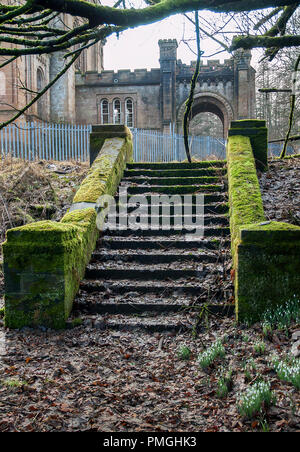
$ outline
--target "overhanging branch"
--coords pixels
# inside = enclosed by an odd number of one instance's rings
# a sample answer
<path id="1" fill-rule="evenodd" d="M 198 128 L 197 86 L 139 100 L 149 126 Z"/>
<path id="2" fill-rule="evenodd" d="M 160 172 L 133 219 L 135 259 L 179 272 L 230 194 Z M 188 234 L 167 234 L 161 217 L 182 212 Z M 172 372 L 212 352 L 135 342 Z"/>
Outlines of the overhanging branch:
<path id="1" fill-rule="evenodd" d="M 300 45 L 300 36 L 287 35 L 287 36 L 276 37 L 258 36 L 248 36 L 234 37 L 230 49 L 231 51 L 236 50 L 240 48 L 246 49 L 261 48 L 272 48 L 277 47 L 281 48 L 286 47 L 294 47 Z"/>

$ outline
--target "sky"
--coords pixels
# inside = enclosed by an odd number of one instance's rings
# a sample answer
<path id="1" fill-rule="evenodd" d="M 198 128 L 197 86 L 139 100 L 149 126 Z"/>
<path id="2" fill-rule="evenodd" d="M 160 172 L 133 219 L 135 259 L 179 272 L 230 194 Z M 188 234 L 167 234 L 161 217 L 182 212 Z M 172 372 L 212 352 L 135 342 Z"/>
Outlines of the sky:
<path id="1" fill-rule="evenodd" d="M 159 54 L 158 39 L 177 39 L 179 46 L 177 50 L 177 56 L 183 63 L 188 64 L 197 58 L 182 41 L 183 36 L 186 39 L 195 38 L 194 26 L 181 15 L 175 15 L 160 22 L 128 30 L 120 35 L 119 39 L 114 35 L 108 38 L 104 50 L 104 70 L 110 70 L 144 68 L 150 69 L 159 67 Z M 212 40 L 205 39 L 202 43 L 201 49 L 205 51 L 205 55 L 210 55 L 220 49 Z M 222 60 L 230 56 L 225 52 L 212 58 Z M 195 42 L 190 42 L 191 47 L 195 50 Z"/>
<path id="2" fill-rule="evenodd" d="M 130 29 L 120 34 L 119 39 L 115 34 L 109 37 L 104 48 L 104 70 L 130 69 L 130 70 L 146 68 L 146 69 L 159 68 L 159 50 L 158 43 L 159 39 L 177 39 L 178 45 L 177 54 L 177 58 L 182 60 L 183 64 L 190 64 L 190 62 L 196 60 L 196 56 L 182 40 L 194 39 L 188 43 L 194 51 L 196 50 L 195 33 L 194 25 L 181 14 L 178 14 L 156 23 L 145 26 L 141 26 L 134 29 Z M 211 57 L 216 52 L 221 50 L 221 47 L 211 39 L 201 37 L 201 48 L 204 52 L 202 58 L 204 62 L 208 59 L 218 59 L 222 62 L 223 60 L 232 57 L 226 51 Z M 214 14 L 208 11 L 201 11 L 198 16 L 209 23 L 218 20 L 218 14 Z M 252 64 L 255 68 L 260 57 L 260 51 L 253 51 Z M 116 0 L 101 0 L 102 5 L 112 6 Z M 141 0 L 128 0 L 137 7 L 144 5 Z M 234 23 L 230 23 L 230 31 L 234 31 Z M 192 12 L 189 17 L 194 17 Z"/>

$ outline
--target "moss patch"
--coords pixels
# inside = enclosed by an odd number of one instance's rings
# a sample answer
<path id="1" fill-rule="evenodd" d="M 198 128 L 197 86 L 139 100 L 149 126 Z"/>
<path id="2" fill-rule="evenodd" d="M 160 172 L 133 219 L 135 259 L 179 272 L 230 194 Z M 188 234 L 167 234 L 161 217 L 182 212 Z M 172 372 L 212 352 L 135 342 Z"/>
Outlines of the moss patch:
<path id="1" fill-rule="evenodd" d="M 7 231 L 7 241 L 3 244 L 4 258 L 5 286 L 5 324 L 11 328 L 18 328 L 25 325 L 34 326 L 42 325 L 53 328 L 64 328 L 66 320 L 71 310 L 73 300 L 85 271 L 86 265 L 95 246 L 98 234 L 96 227 L 96 213 L 94 209 L 86 209 L 66 214 L 60 223 L 50 222 L 39 222 Z"/>
<path id="2" fill-rule="evenodd" d="M 229 197 L 230 223 L 232 246 L 232 252 L 234 257 L 240 226 L 255 223 L 262 222 L 266 220 L 264 213 L 262 199 L 258 180 L 256 172 L 255 165 L 250 139 L 244 136 L 231 136 L 228 138 L 227 153 L 228 171 Z"/>
<path id="3" fill-rule="evenodd" d="M 262 315 L 267 309 L 271 309 L 293 300 L 295 296 L 300 300 L 300 228 L 288 224 L 272 222 L 268 225 L 253 225 L 241 228 L 241 239 L 237 249 L 236 281 L 235 290 L 237 305 L 237 315 L 240 320 L 247 320 L 252 322 L 260 320 Z"/>
<path id="4" fill-rule="evenodd" d="M 98 157 L 94 161 L 89 171 L 87 176 L 83 181 L 73 200 L 74 203 L 83 202 L 92 202 L 96 203 L 99 197 L 104 194 L 114 195 L 121 179 L 127 162 L 132 159 L 132 143 L 130 139 L 118 138 L 112 138 L 106 140 Z"/>
<path id="5" fill-rule="evenodd" d="M 290 224 L 266 221 L 259 184 L 257 176 L 250 138 L 245 136 L 237 135 L 230 135 L 228 139 L 227 153 L 229 194 L 230 221 L 233 261 L 235 272 L 235 289 L 236 315 L 239 320 L 258 321 L 265 309 L 273 308 L 290 300 L 296 295 L 300 298 L 300 228 Z"/>
<path id="6" fill-rule="evenodd" d="M 256 166 L 259 170 L 263 171 L 267 170 L 268 166 L 268 157 L 267 159 L 268 146 L 267 129 L 266 127 L 246 128 L 234 128 L 229 130 L 228 136 L 244 136 L 249 137 L 251 143 L 253 154 L 255 160 Z"/>
<path id="7" fill-rule="evenodd" d="M 96 211 L 92 206 L 79 210 L 73 210 L 66 214 L 60 222 L 44 221 L 33 223 L 6 231 L 6 240 L 3 245 L 5 282 L 5 325 L 11 328 L 20 328 L 24 326 L 37 326 L 41 325 L 57 329 L 64 328 L 72 307 L 73 300 L 85 271 L 86 266 L 94 249 L 98 235 L 98 230 L 96 226 Z M 103 194 L 114 194 L 121 178 L 127 162 L 132 160 L 132 144 L 130 138 L 114 138 L 106 140 L 99 155 L 92 166 L 74 198 L 74 205 L 78 202 L 95 202 Z"/>

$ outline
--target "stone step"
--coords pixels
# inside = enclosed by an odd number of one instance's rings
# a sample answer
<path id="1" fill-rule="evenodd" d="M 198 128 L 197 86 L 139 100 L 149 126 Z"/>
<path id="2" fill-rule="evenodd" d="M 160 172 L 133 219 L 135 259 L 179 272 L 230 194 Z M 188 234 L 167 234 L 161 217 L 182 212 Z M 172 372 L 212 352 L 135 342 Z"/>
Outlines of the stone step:
<path id="1" fill-rule="evenodd" d="M 215 254 L 209 253 L 172 254 L 168 253 L 157 254 L 145 254 L 130 253 L 132 254 L 108 253 L 104 254 L 101 250 L 96 250 L 98 251 L 94 252 L 90 261 L 90 265 L 96 262 L 115 262 L 115 261 L 127 263 L 136 262 L 134 263 L 148 264 L 152 264 L 171 263 L 175 262 L 182 265 L 186 262 L 195 262 L 214 263 L 220 261 L 220 257 L 216 252 Z"/>
<path id="2" fill-rule="evenodd" d="M 214 296 L 219 296 L 224 293 L 224 289 L 227 293 L 232 289 L 232 284 L 230 280 L 222 281 L 222 285 L 219 287 L 215 286 L 212 291 L 208 286 L 207 281 L 199 283 L 199 279 L 191 278 L 187 280 L 146 280 L 141 280 L 133 281 L 129 279 L 124 279 L 119 281 L 114 279 L 107 279 L 99 278 L 95 280 L 90 280 L 86 279 L 81 282 L 80 287 L 80 293 L 105 293 L 107 297 L 116 296 L 122 296 L 129 297 L 132 299 L 137 298 L 140 303 L 142 295 L 163 297 L 167 296 L 171 298 L 183 297 L 195 297 L 201 299 L 201 301 L 207 300 L 207 293 L 209 292 Z"/>
<path id="3" fill-rule="evenodd" d="M 152 238 L 138 237 L 133 237 L 129 239 L 126 238 L 106 237 L 101 238 L 98 242 L 98 246 L 102 246 L 111 250 L 125 249 L 130 250 L 134 249 L 147 250 L 158 250 L 163 251 L 172 249 L 181 250 L 196 250 L 194 251 L 205 249 L 216 250 L 230 247 L 230 240 L 226 239 L 216 238 L 215 237 L 210 240 L 189 241 L 181 239 L 177 236 L 169 237 L 171 236 L 165 237 L 159 236 L 155 237 L 155 242 Z"/>
<path id="4" fill-rule="evenodd" d="M 123 314 L 130 315 L 135 314 L 154 313 L 158 314 L 165 313 L 175 313 L 173 312 L 183 313 L 185 308 L 190 305 L 186 305 L 171 303 L 173 304 L 159 303 L 112 303 L 106 302 L 92 303 L 75 301 L 74 305 L 74 309 L 83 312 L 93 314 Z M 233 313 L 233 305 L 217 304 L 205 304 L 206 308 L 210 310 L 211 312 L 220 314 L 226 312 L 228 315 Z M 204 305 L 204 303 L 194 305 L 195 309 Z"/>
<path id="5" fill-rule="evenodd" d="M 217 176 L 226 175 L 228 169 L 219 167 L 206 167 L 208 168 L 188 169 L 163 169 L 159 170 L 151 169 L 126 169 L 124 172 L 124 178 L 138 177 L 165 178 L 173 177 L 180 178 L 206 176 Z"/>
<path id="6" fill-rule="evenodd" d="M 132 204 L 132 206 L 139 204 L 141 205 L 147 204 L 153 203 L 153 205 L 157 205 L 161 202 L 161 198 L 164 194 L 153 193 L 152 195 L 148 194 L 140 195 L 136 194 L 132 196 L 127 196 L 127 204 Z M 214 194 L 206 193 L 202 193 L 204 204 L 219 203 L 223 203 L 227 200 L 226 195 L 223 191 L 222 193 L 212 193 Z M 183 204 L 185 200 L 184 195 L 189 196 L 187 200 L 189 203 L 196 204 L 199 200 L 195 194 L 188 195 L 188 194 L 183 194 L 182 201 Z M 124 202 L 123 196 L 120 198 L 118 194 L 114 197 L 117 204 L 118 204 L 120 200 L 123 204 Z M 180 193 L 176 195 L 180 195 Z"/>
<path id="7" fill-rule="evenodd" d="M 156 311 L 150 311 L 142 313 L 136 313 L 133 316 L 132 313 L 118 314 L 111 314 L 97 315 L 89 320 L 94 328 L 102 330 L 129 331 L 142 331 L 146 333 L 153 333 L 157 332 L 164 333 L 171 332 L 174 334 L 184 333 L 192 330 L 195 324 L 197 313 L 183 312 L 160 313 Z M 232 315 L 232 310 L 231 306 L 219 307 L 210 306 L 210 311 L 222 315 Z"/>
<path id="8" fill-rule="evenodd" d="M 153 265 L 147 267 L 134 269 L 128 268 L 104 268 L 101 266 L 97 268 L 90 266 L 86 267 L 85 280 L 92 279 L 94 280 L 99 278 L 104 279 L 112 279 L 119 280 L 123 279 L 134 280 L 132 279 L 141 280 L 165 280 L 172 279 L 177 280 L 182 278 L 186 279 L 191 278 L 195 278 L 199 281 L 205 278 L 209 274 L 222 274 L 220 270 L 209 270 L 206 268 L 200 270 L 188 269 L 155 269 Z"/>
<path id="9" fill-rule="evenodd" d="M 220 177 L 205 176 L 193 177 L 149 177 L 142 176 L 138 177 L 128 177 L 122 179 L 121 186 L 130 184 L 147 185 L 152 186 L 150 185 L 165 186 L 177 186 L 192 185 L 196 185 L 211 184 L 220 182 Z"/>
<path id="10" fill-rule="evenodd" d="M 159 229 L 162 225 L 166 226 L 167 225 L 173 226 L 175 225 L 180 226 L 189 225 L 191 222 L 197 225 L 212 225 L 229 226 L 229 217 L 222 215 L 191 215 L 168 215 L 170 216 L 162 215 L 138 215 L 138 220 L 141 224 L 146 225 L 154 229 Z M 105 223 L 105 230 L 108 229 L 114 230 L 124 229 L 128 227 L 130 216 L 122 215 L 117 214 L 114 218 L 108 217 Z"/>
<path id="11" fill-rule="evenodd" d="M 127 163 L 127 169 L 149 169 L 153 170 L 172 169 L 196 169 L 200 168 L 221 167 L 225 167 L 226 161 L 224 160 L 216 160 L 212 161 L 205 161 L 189 163 L 184 162 L 172 163 L 149 163 L 145 162 L 133 163 Z"/>
<path id="12" fill-rule="evenodd" d="M 180 206 L 180 211 L 184 213 L 184 208 L 194 214 L 202 212 L 206 215 L 228 214 L 228 204 L 224 202 L 220 203 L 213 203 L 201 205 L 191 204 L 184 204 L 184 206 Z M 161 214 L 165 212 L 165 210 L 167 214 L 173 215 L 178 213 L 178 206 L 174 207 L 174 203 L 168 206 L 164 206 L 164 212 L 162 205 L 156 204 L 141 204 L 142 206 L 149 208 L 144 212 L 150 214 L 152 209 L 156 214 L 157 212 Z M 116 208 L 116 213 L 119 213 L 120 209 L 122 213 L 121 207 L 125 207 L 125 211 L 130 212 L 136 210 L 138 206 L 136 205 L 120 206 L 120 204 L 115 204 L 117 205 L 110 208 L 108 212 L 114 212 L 115 206 Z"/>
<path id="13" fill-rule="evenodd" d="M 213 185 L 207 184 L 205 185 L 186 185 L 164 186 L 152 185 L 147 186 L 139 185 L 135 186 L 131 186 L 131 185 L 127 187 L 127 192 L 129 195 L 148 194 L 158 194 L 156 193 L 163 194 L 172 195 L 177 194 L 181 195 L 198 193 L 200 194 L 204 193 L 215 192 L 219 193 L 225 190 L 223 185 Z"/>
<path id="14" fill-rule="evenodd" d="M 166 229 L 142 229 L 137 230 L 128 228 L 126 229 L 118 229 L 114 230 L 106 229 L 104 233 L 108 236 L 113 235 L 115 238 L 120 237 L 136 236 L 137 237 L 153 237 L 154 240 L 158 236 L 178 235 L 185 236 L 187 235 L 190 236 L 194 233 L 195 240 L 199 240 L 203 237 L 225 237 L 229 236 L 230 232 L 229 227 L 209 227 L 209 226 L 199 229 L 198 234 L 198 238 L 196 238 L 196 234 L 194 229 L 182 228 L 178 229 L 178 230 L 171 226 L 170 228 Z M 190 239 L 192 237 L 187 237 Z"/>
<path id="15" fill-rule="evenodd" d="M 149 312 L 145 315 L 139 314 L 129 316 L 125 314 L 117 314 L 110 316 L 102 316 L 95 325 L 97 329 L 105 330 L 126 331 L 142 331 L 149 334 L 157 332 L 163 333 L 169 332 L 173 332 L 174 334 L 178 334 L 186 332 L 192 329 L 193 325 L 193 320 L 189 319 L 190 315 L 184 315 L 181 313 L 158 314 L 157 312 Z"/>
<path id="16" fill-rule="evenodd" d="M 116 208 L 116 225 L 113 218 L 108 218 L 103 236 L 99 239 L 74 303 L 74 309 L 96 317 L 95 327 L 101 329 L 153 332 L 170 332 L 179 333 L 191 330 L 194 326 L 199 310 L 203 306 L 220 315 L 232 315 L 235 306 L 225 303 L 232 297 L 233 289 L 230 278 L 229 233 L 230 235 L 226 186 L 221 182 L 226 170 L 222 161 L 187 164 L 166 163 L 139 163 L 129 164 L 119 188 L 120 192 L 115 198 L 117 205 L 110 208 L 112 214 Z M 127 218 L 126 213 L 135 212 L 144 229 L 122 228 L 122 222 Z M 166 204 L 176 194 L 180 195 L 184 207 L 183 212 L 174 204 Z M 201 224 L 201 232 L 203 236 L 195 235 L 195 229 L 191 230 L 186 223 L 187 220 Z M 127 189 L 128 197 L 124 197 L 122 190 Z M 200 206 L 198 194 L 203 194 Z M 148 229 L 146 221 L 151 221 Z"/>

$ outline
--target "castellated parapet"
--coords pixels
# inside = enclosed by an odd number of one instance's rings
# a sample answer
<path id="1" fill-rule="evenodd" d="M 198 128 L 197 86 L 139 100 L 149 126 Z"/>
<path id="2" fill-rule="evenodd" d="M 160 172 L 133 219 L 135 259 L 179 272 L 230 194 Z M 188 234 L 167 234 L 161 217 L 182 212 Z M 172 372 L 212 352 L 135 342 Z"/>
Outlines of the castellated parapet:
<path id="1" fill-rule="evenodd" d="M 117 71 L 105 70 L 99 73 L 95 72 L 87 72 L 83 74 L 77 74 L 77 84 L 95 84 L 103 86 L 128 85 L 136 84 L 140 85 L 147 84 L 160 84 L 160 69 L 152 69 L 149 71 L 146 69 L 136 69 L 132 72 L 129 68 Z"/>

